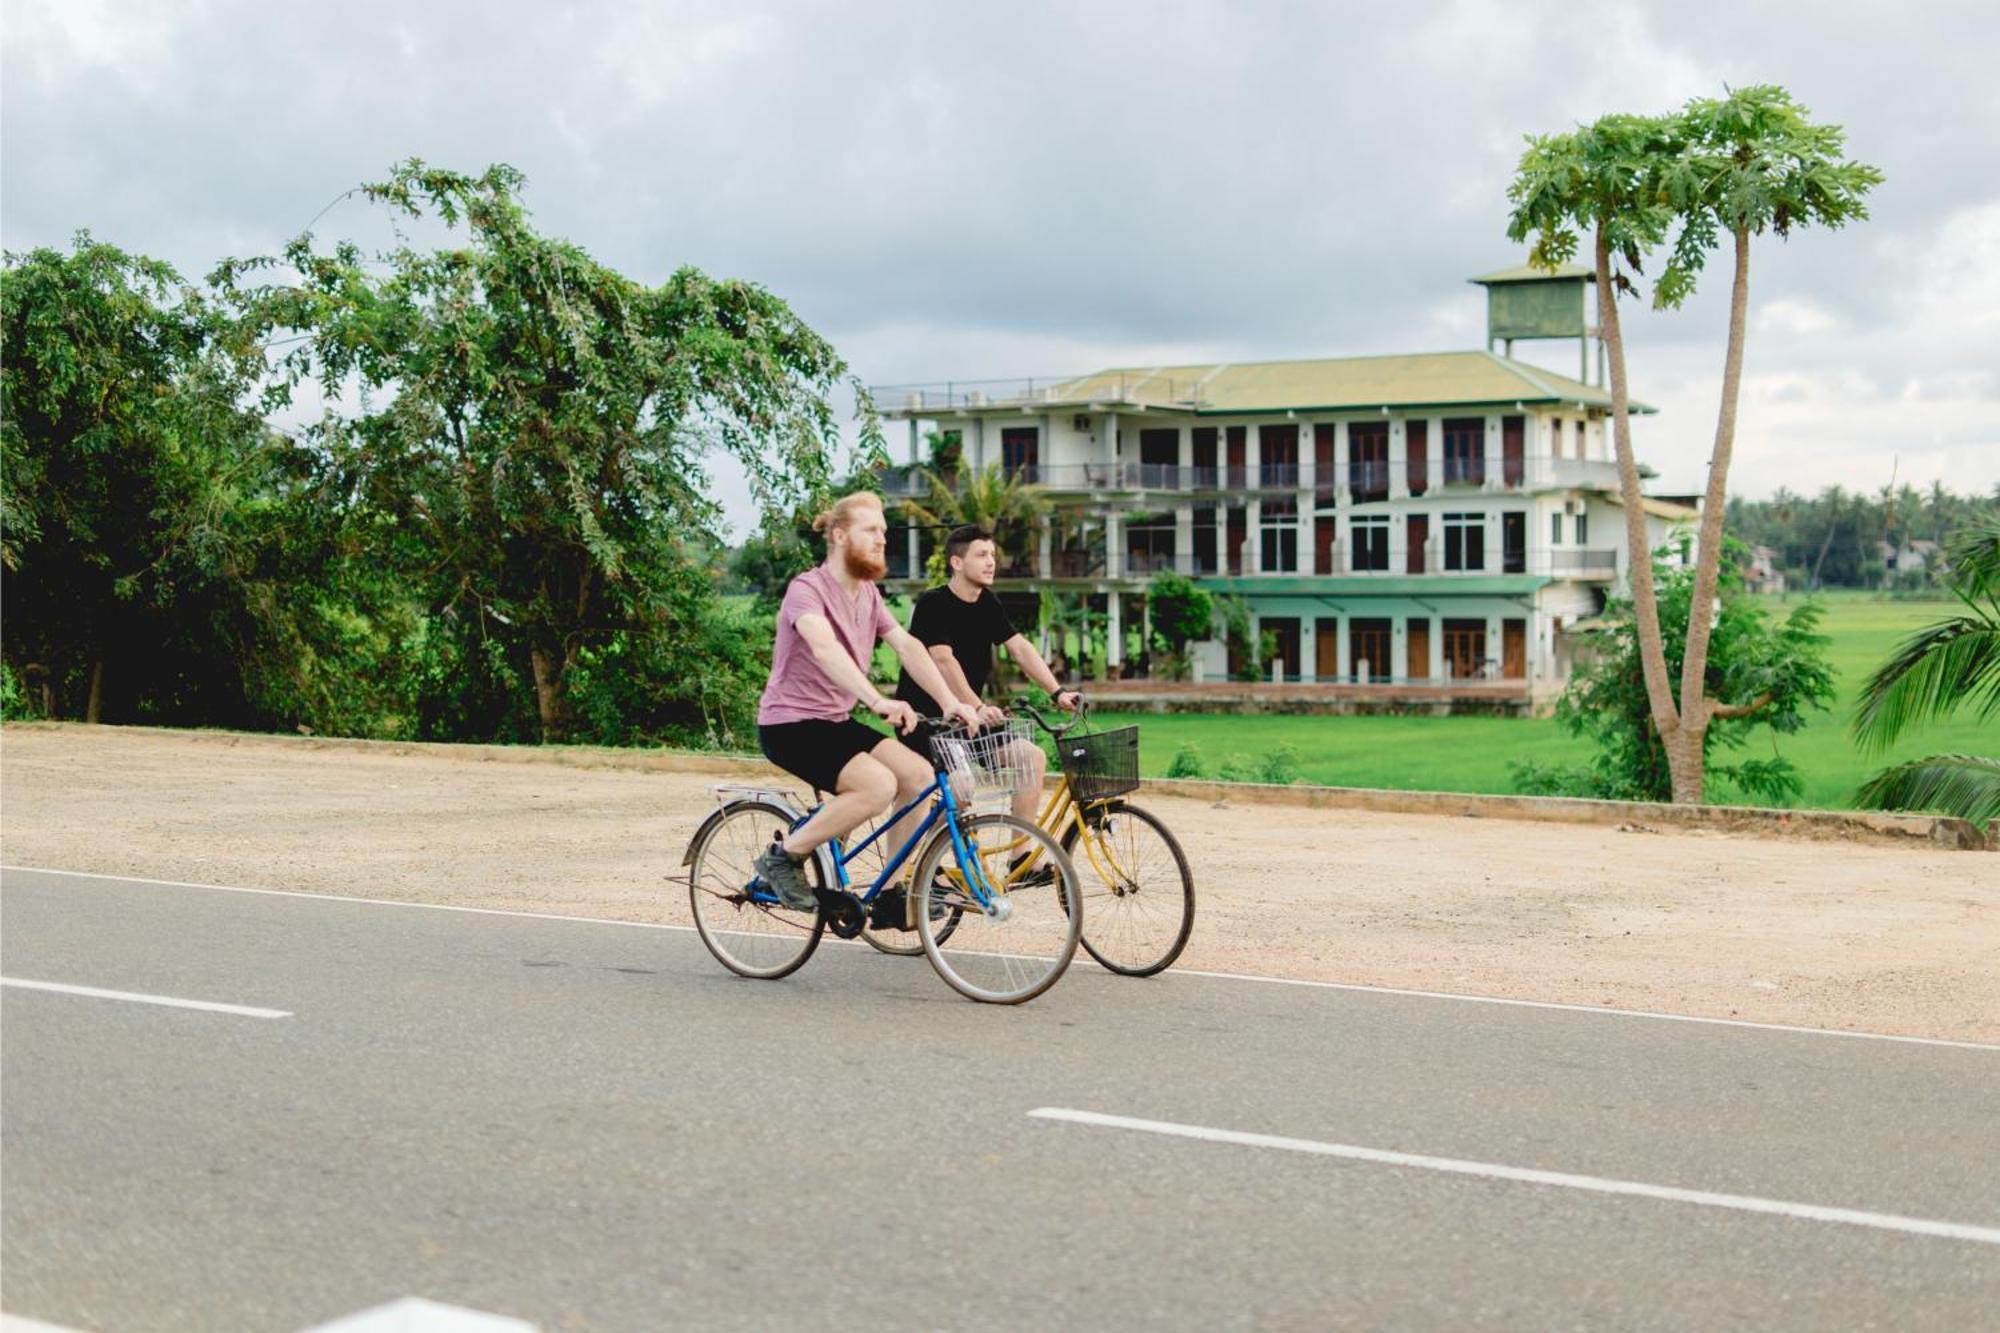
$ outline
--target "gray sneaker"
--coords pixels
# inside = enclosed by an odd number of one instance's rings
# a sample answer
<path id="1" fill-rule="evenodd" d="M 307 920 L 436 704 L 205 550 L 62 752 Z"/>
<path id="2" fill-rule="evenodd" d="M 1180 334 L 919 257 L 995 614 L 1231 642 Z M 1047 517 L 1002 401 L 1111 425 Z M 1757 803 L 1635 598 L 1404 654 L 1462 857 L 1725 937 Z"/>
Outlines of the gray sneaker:
<path id="1" fill-rule="evenodd" d="M 775 842 L 755 859 L 754 867 L 758 874 L 775 893 L 781 905 L 789 910 L 814 911 L 819 904 L 803 871 L 804 857 L 795 858 L 783 850 L 782 845 Z"/>

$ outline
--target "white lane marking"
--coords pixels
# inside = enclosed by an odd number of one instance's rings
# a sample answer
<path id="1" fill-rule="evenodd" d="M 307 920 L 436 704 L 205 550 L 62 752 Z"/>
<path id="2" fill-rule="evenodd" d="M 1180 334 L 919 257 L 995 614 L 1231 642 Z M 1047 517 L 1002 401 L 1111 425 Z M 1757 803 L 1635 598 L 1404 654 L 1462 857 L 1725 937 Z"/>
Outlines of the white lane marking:
<path id="1" fill-rule="evenodd" d="M 7 1314 L 0 1311 L 0 1333 L 80 1333 L 80 1331 L 22 1316 Z"/>
<path id="2" fill-rule="evenodd" d="M 1260 975 L 1174 967 L 1164 977 L 1193 977 L 1426 999 L 1699 1024 L 1782 1033 L 2000 1052 L 2000 1044 L 1851 1030 L 1827 1029 L 1734 1019 L 1588 1005 Z M 156 879 L 24 866 L 0 866 L 0 870 L 161 887 L 186 888 L 336 902 L 692 933 L 694 926 L 561 914 L 241 886 Z M 1080 955 L 1072 966 L 1098 968 L 1094 961 Z M 862 941 L 829 940 L 823 942 L 867 947 Z"/>
<path id="3" fill-rule="evenodd" d="M 410 1296 L 405 1297 L 304 1329 L 300 1333 L 537 1333 L 537 1325 L 509 1316 L 497 1315 Z"/>
<path id="4" fill-rule="evenodd" d="M 101 999 L 106 999 L 266 1019 L 293 1017 L 292 1012 L 272 1009 L 51 982 L 13 978 L 0 977 L 0 987 L 10 987 Z"/>
<path id="5" fill-rule="evenodd" d="M 1253 1147 L 1266 1148 L 1484 1178 L 1686 1203 L 1805 1220 L 1827 1222 L 2000 1246 L 2000 1229 L 1903 1216 L 1628 1181 L 1263 1134 L 1242 1132 L 1062 1108 L 1038 1108 L 1027 1113 L 1033 1118 Z"/>
<path id="6" fill-rule="evenodd" d="M 1836 1029 L 1828 1029 L 1736 1019 L 1576 1004 L 1339 982 L 1174 968 L 1171 973 L 1216 979 L 1463 1002 L 1723 1026 L 1818 1036 L 1852 1038 L 2000 1052 L 2000 1044 Z"/>

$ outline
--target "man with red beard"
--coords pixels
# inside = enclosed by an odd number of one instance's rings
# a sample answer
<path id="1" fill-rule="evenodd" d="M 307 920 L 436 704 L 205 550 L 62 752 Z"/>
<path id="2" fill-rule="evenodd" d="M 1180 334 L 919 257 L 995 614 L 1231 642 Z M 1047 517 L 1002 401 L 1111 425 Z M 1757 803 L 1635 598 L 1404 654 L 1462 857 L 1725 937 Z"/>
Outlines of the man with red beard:
<path id="1" fill-rule="evenodd" d="M 771 674 L 760 701 L 758 717 L 760 749 L 772 763 L 833 796 L 805 823 L 759 856 L 755 867 L 788 909 L 811 911 L 816 903 L 802 863 L 819 847 L 919 794 L 932 780 L 931 764 L 892 736 L 887 737 L 850 717 L 857 700 L 905 734 L 917 725 L 918 714 L 909 704 L 884 694 L 866 675 L 878 640 L 889 643 L 913 679 L 937 701 L 944 717 L 977 729 L 978 711 L 955 696 L 925 646 L 889 616 L 876 583 L 886 574 L 886 521 L 880 497 L 868 491 L 845 496 L 814 520 L 828 543 L 825 563 L 791 580 L 779 611 Z M 892 852 L 910 832 L 901 826 L 885 835 L 884 846 Z"/>

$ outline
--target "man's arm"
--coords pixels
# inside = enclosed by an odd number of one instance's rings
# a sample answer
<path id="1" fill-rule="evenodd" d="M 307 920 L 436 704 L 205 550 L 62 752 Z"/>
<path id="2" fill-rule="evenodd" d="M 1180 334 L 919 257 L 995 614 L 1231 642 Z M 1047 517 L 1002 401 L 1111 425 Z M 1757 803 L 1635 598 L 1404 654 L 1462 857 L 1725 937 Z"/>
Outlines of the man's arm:
<path id="1" fill-rule="evenodd" d="M 976 702 L 970 703 L 959 697 L 924 644 L 907 630 L 898 627 L 884 634 L 884 641 L 892 647 L 913 679 L 937 702 L 945 718 L 955 718 L 975 728 L 979 723 Z"/>
<path id="2" fill-rule="evenodd" d="M 932 660 L 936 663 L 945 682 L 955 697 L 976 707 L 980 706 L 982 701 L 972 688 L 950 644 L 929 645 L 928 652 Z"/>
<path id="3" fill-rule="evenodd" d="M 1015 662 L 1030 679 L 1048 693 L 1058 707 L 1074 707 L 1077 693 L 1063 688 L 1035 646 L 1024 634 L 1017 633 L 1002 645 Z M 1071 695 L 1071 702 L 1065 705 L 1062 698 L 1066 694 Z"/>
<path id="4" fill-rule="evenodd" d="M 841 645 L 829 621 L 819 613 L 805 613 L 796 618 L 795 626 L 801 638 L 812 652 L 814 659 L 834 682 L 857 696 L 869 710 L 906 732 L 915 725 L 916 713 L 907 703 L 886 696 L 879 690 Z"/>

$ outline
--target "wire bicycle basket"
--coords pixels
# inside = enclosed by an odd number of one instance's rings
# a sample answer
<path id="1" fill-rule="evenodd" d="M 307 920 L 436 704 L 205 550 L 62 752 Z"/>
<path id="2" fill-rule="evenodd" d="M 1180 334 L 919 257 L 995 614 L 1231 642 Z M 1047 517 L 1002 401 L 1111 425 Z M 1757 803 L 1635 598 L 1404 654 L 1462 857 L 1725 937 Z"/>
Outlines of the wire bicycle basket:
<path id="1" fill-rule="evenodd" d="M 1059 760 L 1075 800 L 1080 804 L 1092 804 L 1134 791 L 1140 786 L 1138 758 L 1138 727 L 1132 724 L 1085 735 L 1066 735 L 1056 742 Z"/>
<path id="2" fill-rule="evenodd" d="M 1032 727 L 1024 721 L 1012 721 L 971 734 L 955 730 L 932 735 L 931 742 L 935 766 L 952 780 L 954 797 L 967 808 L 1008 807 L 1014 795 L 1028 787 L 1032 779 L 1028 754 L 1036 748 Z"/>

